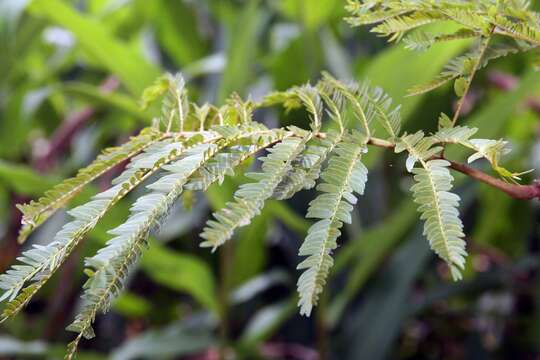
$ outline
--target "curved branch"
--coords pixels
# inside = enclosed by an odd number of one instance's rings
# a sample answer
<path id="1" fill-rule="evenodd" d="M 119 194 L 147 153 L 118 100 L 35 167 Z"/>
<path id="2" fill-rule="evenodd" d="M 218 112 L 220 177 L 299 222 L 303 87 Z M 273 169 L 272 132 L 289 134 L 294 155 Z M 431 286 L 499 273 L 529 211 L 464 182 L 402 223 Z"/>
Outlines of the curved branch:
<path id="1" fill-rule="evenodd" d="M 485 183 L 502 191 L 513 198 L 523 200 L 527 200 L 540 198 L 540 180 L 534 180 L 532 184 L 526 185 L 512 184 L 491 176 L 479 170 L 460 163 L 445 159 L 451 163 L 451 168 L 481 182 Z"/>
<path id="2" fill-rule="evenodd" d="M 450 162 L 450 168 L 474 179 L 489 185 L 505 193 L 513 198 L 521 200 L 528 200 L 540 198 L 540 180 L 535 180 L 531 185 L 521 185 L 508 183 L 500 179 L 487 174 L 482 171 L 460 163 L 441 157 L 442 158 Z M 393 149 L 395 145 L 388 141 L 377 138 L 370 138 L 367 144 L 374 146 L 390 149 Z"/>

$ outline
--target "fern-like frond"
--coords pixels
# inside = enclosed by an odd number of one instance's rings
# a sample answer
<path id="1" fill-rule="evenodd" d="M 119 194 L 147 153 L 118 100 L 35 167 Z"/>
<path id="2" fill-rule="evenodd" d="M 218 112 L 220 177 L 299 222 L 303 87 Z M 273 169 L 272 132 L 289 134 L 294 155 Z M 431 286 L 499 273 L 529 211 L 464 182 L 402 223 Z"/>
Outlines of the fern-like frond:
<path id="1" fill-rule="evenodd" d="M 417 86 L 410 90 L 410 95 L 420 94 L 435 89 L 449 81 L 456 79 L 456 91 L 461 98 L 463 83 L 468 90 L 475 71 L 485 66 L 490 60 L 518 52 L 540 47 L 540 15 L 531 9 L 529 2 L 488 0 L 484 1 L 443 0 L 439 1 L 423 0 L 402 1 L 396 0 L 373 0 L 369 1 L 351 0 L 346 8 L 352 13 L 349 22 L 354 25 L 377 24 L 372 31 L 389 38 L 390 41 L 399 40 L 413 29 L 417 29 L 405 37 L 406 47 L 413 50 L 424 50 L 438 42 L 469 38 L 477 38 L 481 44 L 474 50 L 464 57 L 458 57 L 435 79 L 425 84 Z M 527 46 L 511 47 L 506 46 L 485 51 L 491 37 L 501 35 L 527 44 Z M 437 34 L 424 29 L 426 24 L 452 22 L 461 28 L 452 34 Z"/>
<path id="2" fill-rule="evenodd" d="M 360 123 L 361 128 L 364 135 L 369 138 L 371 134 L 370 124 L 375 114 L 374 109 L 367 106 L 367 98 L 365 95 L 368 90 L 368 86 L 365 82 L 362 86 L 355 82 L 342 82 L 336 79 L 328 73 L 324 71 L 323 76 L 323 86 L 327 89 L 332 89 L 333 92 L 336 92 L 342 96 L 348 101 L 352 108 L 355 116 Z"/>
<path id="3" fill-rule="evenodd" d="M 304 189 L 310 189 L 316 186 L 316 181 L 320 176 L 322 166 L 328 157 L 333 151 L 337 145 L 343 138 L 344 132 L 327 131 L 325 139 L 316 139 L 317 144 L 309 147 L 305 155 L 313 157 L 305 163 L 306 169 L 306 173 L 304 177 Z"/>
<path id="4" fill-rule="evenodd" d="M 403 41 L 405 44 L 405 48 L 416 51 L 424 51 L 430 48 L 437 43 L 474 38 L 479 37 L 481 34 L 468 29 L 460 29 L 452 33 L 446 34 L 434 34 L 421 30 L 411 33 L 404 38 Z"/>
<path id="5" fill-rule="evenodd" d="M 299 305 L 301 314 L 309 316 L 313 308 L 316 304 L 325 284 L 330 269 L 333 264 L 331 253 L 337 246 L 336 241 L 340 234 L 340 229 L 344 223 L 351 223 L 350 213 L 357 200 L 353 193 L 363 194 L 367 177 L 367 169 L 360 160 L 363 153 L 367 151 L 365 137 L 358 133 L 346 134 L 343 139 L 335 148 L 331 156 L 327 167 L 321 175 L 323 182 L 316 187 L 322 194 L 310 203 L 307 217 L 320 219 L 309 230 L 306 238 L 299 251 L 300 256 L 308 257 L 298 265 L 298 269 L 305 269 L 298 281 L 298 291 L 300 295 Z"/>
<path id="6" fill-rule="evenodd" d="M 453 179 L 448 169 L 450 163 L 445 160 L 432 160 L 425 162 L 421 162 L 423 168 L 413 168 L 414 178 L 416 183 L 411 189 L 414 194 L 415 202 L 419 204 L 419 210 L 422 214 L 421 219 L 425 221 L 424 234 L 427 238 L 432 249 L 449 265 L 453 279 L 458 280 L 462 278 L 461 271 L 464 267 L 466 254 L 463 227 L 459 214 L 458 209 L 460 197 L 455 194 L 451 193 Z"/>
<path id="7" fill-rule="evenodd" d="M 479 130 L 476 128 L 470 128 L 466 126 L 456 126 L 454 127 L 443 127 L 436 133 L 433 136 L 436 141 L 442 143 L 449 143 L 460 144 L 468 146 L 470 138 Z"/>
<path id="8" fill-rule="evenodd" d="M 407 162 L 407 169 L 414 174 L 415 183 L 412 188 L 415 202 L 419 204 L 418 211 L 422 213 L 421 218 L 424 222 L 424 234 L 427 238 L 431 247 L 448 265 L 454 280 L 461 279 L 461 271 L 464 267 L 466 254 L 462 222 L 459 217 L 458 207 L 460 198 L 455 194 L 451 193 L 453 179 L 448 169 L 450 163 L 445 160 L 431 158 L 442 149 L 438 145 L 433 146 L 433 137 L 424 138 L 422 132 L 404 136 L 395 148 L 396 153 L 406 150 L 409 154 Z M 414 167 L 416 162 L 420 163 L 421 167 Z"/>
<path id="9" fill-rule="evenodd" d="M 83 189 L 88 184 L 112 168 L 135 155 L 164 136 L 157 129 L 151 128 L 147 128 L 128 142 L 118 147 L 106 149 L 92 164 L 80 170 L 75 177 L 66 180 L 46 192 L 43 197 L 36 201 L 32 201 L 28 204 L 20 205 L 17 206 L 23 214 L 23 227 L 20 232 L 19 241 L 24 242 L 34 229 L 50 217 L 58 209 L 62 207 Z"/>
<path id="10" fill-rule="evenodd" d="M 323 82 L 318 88 L 319 98 L 322 98 L 328 107 L 327 114 L 338 124 L 340 129 L 339 133 L 332 131 L 326 133 L 324 139 L 314 138 L 306 147 L 302 154 L 293 161 L 291 169 L 276 188 L 274 192 L 273 197 L 279 200 L 289 199 L 303 189 L 309 189 L 314 187 L 319 176 L 321 167 L 327 156 L 341 139 L 344 133 L 344 128 L 342 116 L 343 106 L 343 98 L 340 93 L 334 91 L 331 96 L 332 90 L 325 87 Z"/>
<path id="11" fill-rule="evenodd" d="M 137 261 L 146 245 L 149 234 L 156 229 L 171 207 L 181 194 L 189 178 L 211 157 L 219 151 L 219 145 L 208 143 L 200 143 L 186 150 L 180 159 L 170 165 L 161 167 L 169 173 L 160 178 L 155 182 L 147 186 L 152 192 L 139 198 L 131 208 L 131 214 L 127 221 L 109 232 L 116 237 L 107 242 L 107 246 L 99 250 L 95 256 L 86 260 L 85 265 L 95 270 L 85 285 L 85 291 L 83 297 L 85 303 L 81 311 L 68 329 L 79 334 L 71 346 L 66 358 L 71 358 L 81 337 L 90 338 L 94 336 L 91 326 L 98 312 L 107 312 L 112 301 L 121 290 L 131 267 Z"/>
<path id="12" fill-rule="evenodd" d="M 501 33 L 517 39 L 525 41 L 535 45 L 536 46 L 540 46 L 540 27 L 538 19 L 536 19 L 536 23 L 517 22 L 507 16 L 495 15 L 490 20 L 492 24 L 496 26 L 497 31 Z"/>
<path id="13" fill-rule="evenodd" d="M 411 30 L 440 20 L 444 18 L 440 13 L 432 12 L 417 12 L 410 15 L 392 17 L 385 20 L 380 24 L 372 29 L 370 30 L 381 35 L 381 36 L 388 37 L 390 41 L 399 41 L 405 33 Z"/>
<path id="14" fill-rule="evenodd" d="M 233 176 L 235 170 L 240 164 L 253 156 L 258 152 L 282 140 L 286 136 L 286 132 L 283 131 L 279 130 L 265 132 L 264 135 L 254 132 L 250 140 L 250 144 L 245 145 L 239 144 L 234 144 L 227 149 L 214 156 L 191 177 L 185 187 L 186 189 L 196 191 L 206 191 L 212 184 L 217 183 L 221 184 L 226 176 Z"/>
<path id="15" fill-rule="evenodd" d="M 117 178 L 113 182 L 114 186 L 108 190 L 97 195 L 89 202 L 70 210 L 69 214 L 73 217 L 72 221 L 64 225 L 61 231 L 56 234 L 52 242 L 46 246 L 37 245 L 25 252 L 17 259 L 22 265 L 16 265 L 4 274 L 0 275 L 0 287 L 4 292 L 0 300 L 8 299 L 10 303 L 0 317 L 0 322 L 13 315 L 24 307 L 31 299 L 30 295 L 34 295 L 64 262 L 74 249 L 85 236 L 114 205 L 129 192 L 156 171 L 164 164 L 176 158 L 182 152 L 183 144 L 179 141 L 173 142 L 166 140 L 148 146 L 141 154 L 133 158 L 127 169 Z M 20 292 L 29 282 L 33 283 L 29 286 L 34 290 Z"/>
<path id="16" fill-rule="evenodd" d="M 388 134 L 390 142 L 394 142 L 399 136 L 401 128 L 401 107 L 398 105 L 393 107 L 393 100 L 381 87 L 371 87 L 367 84 L 363 88 L 365 92 L 361 95 L 366 99 L 366 103 L 368 107 L 372 108 L 376 118 Z"/>
<path id="17" fill-rule="evenodd" d="M 508 147 L 508 142 L 503 140 L 479 139 L 473 139 L 469 141 L 471 146 L 476 152 L 468 158 L 468 162 L 471 163 L 477 159 L 484 158 L 488 160 L 493 166 L 497 166 L 501 157 L 502 156 L 510 152 L 510 150 Z"/>
<path id="18" fill-rule="evenodd" d="M 433 22 L 451 21 L 471 31 L 485 35 L 495 28 L 496 33 L 516 39 L 520 39 L 539 46 L 540 42 L 540 29 L 538 13 L 530 9 L 530 2 L 489 0 L 483 1 L 471 1 L 449 0 L 436 1 L 424 0 L 407 1 L 391 0 L 377 0 L 365 1 L 355 0 L 349 2 L 347 8 L 352 16 L 347 20 L 354 26 L 370 24 L 380 24 L 374 29 L 383 35 L 393 38 L 398 38 L 405 32 Z"/>
<path id="19" fill-rule="evenodd" d="M 372 10 L 366 6 L 362 6 L 360 2 L 355 2 L 349 1 L 349 2 L 346 8 L 353 16 L 344 19 L 353 26 L 360 26 L 380 23 L 399 16 L 404 15 L 410 12 L 411 10 L 406 8 L 404 9 L 396 9 Z"/>
<path id="20" fill-rule="evenodd" d="M 278 200 L 283 200 L 291 198 L 298 192 L 304 189 L 311 189 L 316 185 L 316 181 L 319 177 L 321 168 L 328 155 L 342 138 L 343 134 L 334 131 L 330 131 L 325 134 L 324 139 L 317 138 L 312 140 L 312 143 L 307 146 L 302 154 L 293 161 L 291 169 L 276 188 L 274 192 L 273 197 Z"/>
<path id="21" fill-rule="evenodd" d="M 273 195 L 276 188 L 291 169 L 291 164 L 304 148 L 307 142 L 311 137 L 311 132 L 299 137 L 288 137 L 269 150 L 270 154 L 261 159 L 262 163 L 262 172 L 245 174 L 256 182 L 241 185 L 234 195 L 234 201 L 227 203 L 226 207 L 213 214 L 215 220 L 209 220 L 200 237 L 206 240 L 201 243 L 201 247 L 210 247 L 214 250 L 232 237 L 234 231 L 238 228 L 249 224 L 254 217 L 259 214 L 264 205 L 265 201 Z"/>
<path id="22" fill-rule="evenodd" d="M 445 84 L 450 81 L 461 78 L 468 78 L 472 75 L 473 69 L 477 62 L 476 70 L 486 67 L 490 61 L 518 52 L 520 48 L 510 45 L 500 45 L 489 47 L 483 51 L 481 46 L 477 47 L 466 54 L 453 59 L 446 65 L 441 73 L 434 79 L 425 84 L 415 86 L 409 90 L 408 95 L 410 96 L 425 93 L 435 89 Z"/>

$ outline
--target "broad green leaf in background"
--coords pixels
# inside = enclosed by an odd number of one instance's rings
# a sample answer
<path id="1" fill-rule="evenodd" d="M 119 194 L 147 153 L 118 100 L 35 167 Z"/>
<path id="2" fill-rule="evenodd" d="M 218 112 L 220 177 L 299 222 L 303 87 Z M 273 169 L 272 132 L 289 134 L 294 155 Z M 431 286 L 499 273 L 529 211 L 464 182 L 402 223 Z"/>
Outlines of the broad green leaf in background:
<path id="1" fill-rule="evenodd" d="M 250 348 L 257 344 L 270 338 L 273 333 L 288 319 L 295 314 L 298 299 L 294 296 L 290 299 L 285 301 L 270 305 L 257 311 L 251 319 L 241 337 L 241 348 Z"/>
<path id="2" fill-rule="evenodd" d="M 200 32 L 200 28 L 197 23 L 197 15 L 194 5 L 184 1 L 168 0 L 154 0 L 150 1 L 145 0 L 137 2 L 142 16 L 147 16 L 156 29 L 157 36 L 169 56 L 174 60 L 175 64 L 179 67 L 186 65 L 202 58 L 206 52 L 206 43 Z"/>
<path id="3" fill-rule="evenodd" d="M 79 82 L 72 82 L 64 84 L 59 88 L 64 93 L 76 96 L 87 101 L 95 106 L 101 107 L 105 107 L 108 109 L 115 109 L 124 112 L 132 118 L 138 120 L 145 125 L 150 124 L 151 116 L 148 112 L 142 111 L 140 107 L 134 99 L 135 98 L 119 93 L 109 93 L 105 94 L 98 88 L 92 85 Z"/>
<path id="4" fill-rule="evenodd" d="M 17 164 L 13 164 L 0 160 L 0 183 L 7 187 L 12 189 L 18 193 L 30 196 L 38 196 L 43 194 L 47 190 L 56 184 L 59 180 L 58 178 L 40 175 L 30 168 L 26 166 Z"/>
<path id="5" fill-rule="evenodd" d="M 364 358 L 372 360 L 383 360 L 388 356 L 393 343 L 398 335 L 403 321 L 408 314 L 409 302 L 413 283 L 431 255 L 427 242 L 422 235 L 422 231 L 419 226 L 414 232 L 410 240 L 401 245 L 386 265 L 382 273 L 377 278 L 365 294 L 366 300 L 357 311 L 347 314 L 346 325 L 346 333 L 345 338 L 348 344 L 348 354 L 345 358 L 350 360 Z"/>
<path id="6" fill-rule="evenodd" d="M 175 290 L 185 292 L 191 295 L 204 306 L 210 310 L 216 312 L 218 307 L 216 302 L 215 285 L 215 281 L 212 273 L 208 265 L 200 259 L 193 256 L 175 252 L 154 241 L 144 255 L 142 259 L 141 266 L 143 270 L 152 280 L 159 284 Z"/>
<path id="7" fill-rule="evenodd" d="M 217 97 L 217 103 L 222 104 L 229 95 L 234 92 L 243 93 L 250 79 L 253 75 L 253 62 L 257 49 L 258 44 L 257 39 L 262 21 L 262 15 L 259 10 L 260 0 L 251 0 L 237 16 L 237 18 L 230 26 L 227 39 L 227 63 L 222 76 L 221 83 Z"/>
<path id="8" fill-rule="evenodd" d="M 339 17 L 343 12 L 343 0 L 318 0 L 315 6 L 311 0 L 281 0 L 276 2 L 278 9 L 283 12 L 286 16 L 295 20 L 303 24 L 310 32 L 329 20 L 333 17 Z"/>
<path id="9" fill-rule="evenodd" d="M 117 76 L 132 94 L 137 97 L 143 92 L 144 88 L 150 85 L 160 75 L 160 71 L 141 56 L 111 34 L 95 20 L 78 12 L 60 0 L 34 0 L 29 7 L 32 13 L 37 16 L 43 16 L 53 23 L 71 31 L 82 48 L 97 59 L 104 67 L 108 71 Z"/>
<path id="10" fill-rule="evenodd" d="M 264 268 L 267 256 L 266 241 L 271 218 L 267 210 L 254 219 L 251 224 L 240 232 L 235 243 L 235 248 L 233 262 L 235 264 L 242 264 L 242 266 L 234 266 L 232 270 L 231 278 L 231 286 L 234 287 L 243 283 L 261 272 Z"/>
<path id="11" fill-rule="evenodd" d="M 382 223 L 352 239 L 337 253 L 334 271 L 330 274 L 334 278 L 342 269 L 351 268 L 344 288 L 337 292 L 329 306 L 328 320 L 331 326 L 337 325 L 341 319 L 346 307 L 364 285 L 386 256 L 390 252 L 396 247 L 398 243 L 417 220 L 417 214 L 416 207 L 412 201 L 407 201 L 397 208 L 389 219 L 382 219 Z"/>
<path id="12" fill-rule="evenodd" d="M 145 298 L 141 297 L 129 292 L 124 292 L 116 299 L 113 305 L 114 310 L 119 313 L 127 317 L 139 318 L 148 315 L 152 309 L 151 305 Z"/>
<path id="13" fill-rule="evenodd" d="M 142 334 L 131 339 L 117 349 L 112 352 L 111 359 L 115 360 L 150 359 L 163 359 L 176 358 L 199 352 L 210 347 L 216 343 L 209 329 L 201 328 L 203 326 L 198 326 L 198 328 L 191 328 L 182 322 L 176 322 L 163 328 L 150 330 Z"/>

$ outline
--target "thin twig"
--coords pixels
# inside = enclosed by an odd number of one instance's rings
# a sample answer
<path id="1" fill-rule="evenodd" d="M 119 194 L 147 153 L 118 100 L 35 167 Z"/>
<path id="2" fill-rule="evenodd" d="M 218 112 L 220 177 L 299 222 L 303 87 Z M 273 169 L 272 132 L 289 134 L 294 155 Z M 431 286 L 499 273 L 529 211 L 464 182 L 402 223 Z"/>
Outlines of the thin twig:
<path id="1" fill-rule="evenodd" d="M 513 198 L 523 200 L 528 200 L 540 198 L 540 181 L 536 180 L 530 185 L 511 184 L 487 174 L 479 170 L 463 164 L 441 157 L 440 157 L 450 162 L 450 168 L 474 179 L 489 185 L 505 193 Z M 385 140 L 376 138 L 371 138 L 368 143 L 370 145 L 390 149 L 394 149 L 394 144 Z"/>
<path id="2" fill-rule="evenodd" d="M 458 102 L 458 105 L 453 117 L 452 122 L 453 127 L 456 123 L 460 114 L 467 95 L 475 75 L 479 68 L 485 53 L 489 45 L 495 27 L 493 27 L 490 32 L 489 36 L 486 37 L 480 46 L 479 56 L 478 57 L 471 72 L 467 78 L 467 80 L 464 92 Z"/>

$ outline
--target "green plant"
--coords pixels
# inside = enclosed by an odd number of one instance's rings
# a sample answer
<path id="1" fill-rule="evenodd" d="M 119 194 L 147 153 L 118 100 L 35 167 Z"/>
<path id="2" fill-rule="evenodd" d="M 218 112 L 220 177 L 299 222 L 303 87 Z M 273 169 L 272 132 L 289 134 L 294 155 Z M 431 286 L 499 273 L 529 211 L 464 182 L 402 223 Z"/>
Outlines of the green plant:
<path id="1" fill-rule="evenodd" d="M 439 2 L 418 1 L 376 2 L 350 2 L 349 7 L 353 15 L 350 21 L 356 24 L 383 22 L 374 30 L 397 40 L 407 31 L 431 22 L 452 20 L 464 26 L 454 34 L 443 35 L 417 31 L 404 39 L 410 48 L 423 49 L 437 42 L 467 37 L 479 39 L 479 44 L 471 52 L 452 61 L 447 70 L 432 83 L 413 89 L 412 94 L 427 91 L 452 80 L 460 101 L 452 119 L 442 113 L 437 133 L 427 135 L 422 131 L 411 134 L 401 133 L 400 110 L 381 89 L 371 87 L 366 83 L 342 82 L 325 73 L 321 82 L 267 95 L 261 102 L 245 101 L 233 94 L 224 106 L 198 105 L 189 101 L 182 76 L 165 75 L 144 92 L 143 99 L 145 107 L 164 94 L 161 118 L 121 147 L 106 150 L 96 161 L 72 179 L 63 182 L 37 201 L 20 207 L 24 215 L 21 241 L 95 178 L 127 159 L 132 161 L 109 190 L 97 195 L 90 202 L 69 211 L 73 218 L 48 246 L 36 246 L 22 255 L 20 263 L 0 277 L 0 286 L 4 291 L 1 300 L 9 300 L 1 320 L 18 313 L 63 263 L 83 238 L 114 205 L 136 187 L 158 172 L 159 178 L 147 186 L 149 191 L 133 204 L 130 217 L 110 233 L 115 236 L 93 257 L 85 260 L 89 277 L 84 289 L 84 307 L 69 329 L 79 333 L 68 352 L 68 358 L 73 357 L 79 339 L 93 337 L 92 324 L 98 313 L 107 311 L 113 298 L 117 296 L 132 264 L 136 262 L 145 248 L 149 234 L 156 231 L 172 206 L 182 195 L 194 191 L 206 191 L 211 184 L 221 181 L 262 150 L 269 149 L 269 154 L 263 158 L 261 172 L 245 174 L 254 181 L 240 186 L 232 202 L 216 213 L 201 235 L 204 240 L 201 245 L 215 249 L 230 239 L 236 229 L 246 225 L 259 214 L 268 198 L 287 199 L 302 190 L 316 187 L 320 194 L 311 204 L 306 217 L 315 219 L 299 252 L 305 258 L 298 267 L 304 271 L 298 281 L 300 313 L 309 315 L 318 300 L 333 262 L 331 255 L 344 222 L 350 222 L 350 215 L 358 195 L 362 195 L 369 174 L 361 159 L 371 145 L 408 153 L 406 169 L 414 174 L 413 196 L 425 221 L 424 232 L 433 249 L 449 266 L 454 279 L 460 279 L 466 254 L 461 221 L 458 214 L 459 197 L 451 192 L 453 178 L 449 169 L 458 171 L 496 187 L 517 198 L 539 197 L 540 190 L 536 185 L 524 186 L 512 184 L 522 174 L 509 171 L 500 166 L 500 158 L 509 150 L 504 140 L 472 139 L 476 129 L 456 125 L 465 98 L 476 71 L 493 58 L 528 49 L 538 45 L 538 16 L 527 9 L 525 2 L 502 2 L 485 4 L 453 1 Z M 304 107 L 310 114 L 310 129 L 291 127 L 270 129 L 252 119 L 254 110 L 281 104 L 288 110 Z M 497 179 L 470 167 L 444 159 L 444 148 L 452 143 L 472 151 L 470 162 L 484 157 L 503 179 Z M 491 38 L 497 33 L 520 41 L 516 45 L 490 49 Z M 379 126 L 387 135 L 383 139 L 373 135 Z"/>

